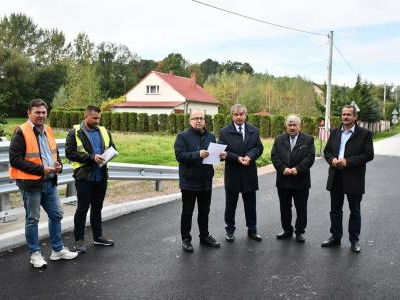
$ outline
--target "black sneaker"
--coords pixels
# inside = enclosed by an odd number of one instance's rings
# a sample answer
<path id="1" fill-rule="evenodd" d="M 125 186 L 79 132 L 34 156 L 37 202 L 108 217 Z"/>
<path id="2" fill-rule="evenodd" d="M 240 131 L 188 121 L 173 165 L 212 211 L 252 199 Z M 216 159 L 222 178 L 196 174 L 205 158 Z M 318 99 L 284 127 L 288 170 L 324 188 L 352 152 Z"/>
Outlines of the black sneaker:
<path id="1" fill-rule="evenodd" d="M 75 242 L 74 249 L 80 254 L 86 253 L 87 252 L 87 248 L 86 248 L 84 240 L 79 240 Z"/>
<path id="2" fill-rule="evenodd" d="M 200 238 L 200 244 L 203 245 L 211 247 L 219 248 L 220 247 L 220 243 L 215 240 L 210 234 L 207 238 Z"/>
<path id="3" fill-rule="evenodd" d="M 105 236 L 101 236 L 103 237 L 99 237 L 94 239 L 94 243 L 95 245 L 112 246 L 114 245 L 114 241 Z"/>
<path id="4" fill-rule="evenodd" d="M 186 239 L 182 241 L 182 248 L 187 252 L 193 252 L 193 250 L 194 250 L 190 240 L 188 239 Z"/>

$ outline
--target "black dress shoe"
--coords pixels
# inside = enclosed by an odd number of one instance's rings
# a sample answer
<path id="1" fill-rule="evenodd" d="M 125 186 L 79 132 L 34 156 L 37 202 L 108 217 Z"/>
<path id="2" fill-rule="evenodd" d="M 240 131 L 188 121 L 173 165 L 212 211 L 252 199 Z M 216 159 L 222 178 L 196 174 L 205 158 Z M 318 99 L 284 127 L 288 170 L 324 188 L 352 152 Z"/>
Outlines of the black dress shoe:
<path id="1" fill-rule="evenodd" d="M 256 233 L 254 233 L 248 232 L 248 236 L 249 238 L 254 240 L 257 241 L 262 241 L 262 239 L 261 235 L 260 235 Z"/>
<path id="2" fill-rule="evenodd" d="M 356 242 L 351 242 L 351 249 L 354 253 L 358 253 L 362 250 L 361 249 L 360 245 L 358 241 L 354 241 Z"/>
<path id="3" fill-rule="evenodd" d="M 218 248 L 220 247 L 220 243 L 215 240 L 210 234 L 207 238 L 200 238 L 200 244 L 203 245 L 211 247 Z"/>
<path id="4" fill-rule="evenodd" d="M 230 243 L 234 242 L 234 240 L 235 238 L 233 233 L 227 233 L 225 238 L 227 242 L 231 242 Z"/>
<path id="5" fill-rule="evenodd" d="M 296 234 L 296 241 L 300 243 L 304 243 L 305 241 L 305 239 L 304 234 Z"/>
<path id="6" fill-rule="evenodd" d="M 193 250 L 194 250 L 190 240 L 188 239 L 186 239 L 182 241 L 182 248 L 187 252 L 193 252 Z"/>
<path id="7" fill-rule="evenodd" d="M 293 233 L 294 232 L 288 231 L 284 231 L 276 235 L 276 238 L 279 239 L 287 239 L 292 237 Z"/>
<path id="8" fill-rule="evenodd" d="M 338 246 L 341 244 L 341 240 L 333 237 L 332 235 L 330 238 L 329 238 L 325 241 L 321 243 L 321 247 L 325 247 Z"/>

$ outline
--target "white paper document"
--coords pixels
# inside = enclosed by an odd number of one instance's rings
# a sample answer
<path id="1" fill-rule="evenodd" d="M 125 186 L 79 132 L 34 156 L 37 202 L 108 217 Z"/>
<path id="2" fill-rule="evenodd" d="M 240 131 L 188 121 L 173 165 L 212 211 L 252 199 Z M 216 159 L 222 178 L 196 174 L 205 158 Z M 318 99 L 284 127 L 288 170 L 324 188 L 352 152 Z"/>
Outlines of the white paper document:
<path id="1" fill-rule="evenodd" d="M 220 161 L 219 155 L 223 152 L 224 152 L 227 146 L 228 145 L 214 143 L 210 143 L 208 147 L 207 151 L 209 154 L 209 156 L 203 159 L 203 164 L 207 164 L 218 165 Z"/>
<path id="2" fill-rule="evenodd" d="M 111 160 L 116 156 L 118 155 L 118 153 L 115 148 L 111 146 L 111 147 L 106 150 L 102 155 L 104 162 L 98 165 L 101 167 Z"/>

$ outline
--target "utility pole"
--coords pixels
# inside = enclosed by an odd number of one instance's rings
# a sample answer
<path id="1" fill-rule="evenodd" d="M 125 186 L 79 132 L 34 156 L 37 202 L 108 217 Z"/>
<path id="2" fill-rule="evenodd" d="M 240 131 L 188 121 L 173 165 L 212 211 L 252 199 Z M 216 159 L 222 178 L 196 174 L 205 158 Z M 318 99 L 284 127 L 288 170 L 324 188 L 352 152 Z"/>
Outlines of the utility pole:
<path id="1" fill-rule="evenodd" d="M 333 31 L 330 31 L 330 33 L 328 36 L 330 40 L 329 57 L 328 64 L 327 85 L 326 101 L 325 110 L 325 125 L 324 123 L 325 129 L 325 134 L 329 133 L 330 127 L 330 116 L 331 96 L 331 84 L 332 66 L 333 46 Z"/>
<path id="2" fill-rule="evenodd" d="M 385 110 L 386 96 L 386 84 L 384 84 L 384 91 L 383 106 L 383 118 L 385 121 Z"/>

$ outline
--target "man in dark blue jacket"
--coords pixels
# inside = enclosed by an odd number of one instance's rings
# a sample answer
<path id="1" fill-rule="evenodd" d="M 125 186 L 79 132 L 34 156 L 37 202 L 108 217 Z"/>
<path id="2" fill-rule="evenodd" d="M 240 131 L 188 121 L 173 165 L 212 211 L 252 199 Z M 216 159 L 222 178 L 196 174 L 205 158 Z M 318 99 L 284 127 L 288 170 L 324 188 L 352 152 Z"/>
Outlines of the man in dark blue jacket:
<path id="1" fill-rule="evenodd" d="M 198 223 L 200 235 L 200 244 L 212 247 L 220 247 L 220 244 L 208 233 L 208 217 L 210 209 L 212 190 L 212 181 L 214 174 L 213 165 L 203 164 L 203 158 L 207 158 L 209 154 L 207 151 L 208 147 L 211 142 L 216 142 L 214 135 L 205 129 L 205 118 L 202 112 L 196 111 L 191 113 L 190 118 L 190 128 L 178 134 L 174 146 L 176 159 L 179 163 L 179 181 L 182 197 L 181 232 L 183 249 L 188 252 L 193 252 L 193 247 L 191 243 L 192 238 L 190 234 L 193 213 L 195 204 L 197 198 L 198 212 Z"/>
<path id="2" fill-rule="evenodd" d="M 220 130 L 219 143 L 227 145 L 226 154 L 221 158 L 225 159 L 225 174 L 224 179 L 225 183 L 226 205 L 225 211 L 226 235 L 226 239 L 229 243 L 234 241 L 235 222 L 235 215 L 239 194 L 240 192 L 243 198 L 248 236 L 255 241 L 261 241 L 262 237 L 257 233 L 256 220 L 256 192 L 258 189 L 258 181 L 256 161 L 263 153 L 263 146 L 260 138 L 258 129 L 245 122 L 247 114 L 247 110 L 245 106 L 241 104 L 235 104 L 231 109 L 232 123 Z"/>

